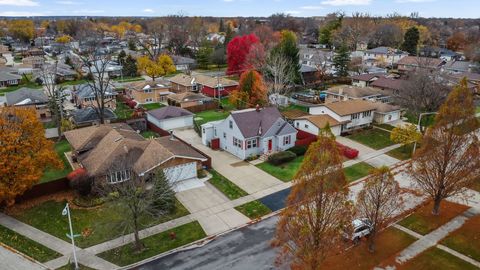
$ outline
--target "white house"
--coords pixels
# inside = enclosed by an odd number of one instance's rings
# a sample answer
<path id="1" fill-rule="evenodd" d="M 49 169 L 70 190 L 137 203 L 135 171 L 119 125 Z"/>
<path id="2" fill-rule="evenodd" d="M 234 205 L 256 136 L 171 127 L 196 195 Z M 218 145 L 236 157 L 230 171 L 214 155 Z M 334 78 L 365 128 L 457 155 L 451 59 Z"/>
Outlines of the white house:
<path id="1" fill-rule="evenodd" d="M 357 100 L 350 100 L 337 102 L 327 103 L 312 107 L 309 108 L 309 113 L 312 115 L 328 115 L 337 121 L 341 123 L 341 133 L 350 131 L 352 130 L 369 126 L 372 123 L 375 109 L 374 103 L 368 101 L 356 99 Z"/>
<path id="2" fill-rule="evenodd" d="M 379 102 L 377 102 L 373 104 L 376 108 L 376 109 L 374 113 L 374 121 L 379 124 L 390 123 L 397 121 L 401 119 L 402 112 L 400 107 L 395 105 L 387 104 Z"/>
<path id="3" fill-rule="evenodd" d="M 173 106 L 168 106 L 158 109 L 153 110 L 147 112 L 147 121 L 152 124 L 161 129 L 167 131 L 178 128 L 189 128 L 193 127 L 193 113 L 182 108 Z"/>
<path id="4" fill-rule="evenodd" d="M 213 145 L 213 142 L 218 141 L 220 148 L 242 159 L 247 159 L 248 157 L 286 150 L 295 145 L 297 130 L 283 119 L 277 108 L 273 107 L 249 109 L 232 112 L 225 120 L 207 123 L 202 126 L 202 141 L 204 145 Z"/>
<path id="5" fill-rule="evenodd" d="M 365 51 L 363 58 L 363 62 L 368 62 L 370 60 L 375 60 L 375 62 L 380 63 L 387 66 L 396 64 L 398 61 L 407 56 L 408 56 L 408 53 L 403 51 L 392 48 L 386 47 L 378 47 Z"/>
<path id="6" fill-rule="evenodd" d="M 312 115 L 304 116 L 294 120 L 294 125 L 296 129 L 304 131 L 317 136 L 321 129 L 325 128 L 328 123 L 331 130 L 334 135 L 337 136 L 341 135 L 342 129 L 342 123 L 341 123 L 330 116 L 325 114 L 326 115 Z M 344 122 L 347 123 L 349 122 Z"/>

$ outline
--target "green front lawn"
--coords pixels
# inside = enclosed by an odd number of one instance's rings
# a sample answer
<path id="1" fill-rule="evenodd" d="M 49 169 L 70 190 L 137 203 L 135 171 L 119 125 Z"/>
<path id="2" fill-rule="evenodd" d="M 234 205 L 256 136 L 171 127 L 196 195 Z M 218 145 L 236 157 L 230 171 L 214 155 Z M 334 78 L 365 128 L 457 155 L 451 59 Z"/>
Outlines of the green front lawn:
<path id="1" fill-rule="evenodd" d="M 429 127 L 433 125 L 434 124 L 436 115 L 432 114 L 433 115 L 426 115 L 422 116 L 421 122 L 421 126 L 425 127 Z M 415 125 L 418 125 L 419 117 L 417 116 L 415 116 L 409 112 L 408 112 L 403 116 L 407 118 L 407 122 L 411 123 Z"/>
<path id="2" fill-rule="evenodd" d="M 271 213 L 271 210 L 266 206 L 259 201 L 255 200 L 245 204 L 235 207 L 235 209 L 251 219 L 256 219 Z"/>
<path id="3" fill-rule="evenodd" d="M 132 117 L 134 110 L 129 107 L 123 102 L 119 100 L 117 100 L 115 112 L 116 116 L 117 114 L 118 119 L 129 119 Z"/>
<path id="4" fill-rule="evenodd" d="M 199 126 L 206 123 L 214 121 L 222 120 L 228 117 L 230 113 L 229 111 L 228 111 L 209 110 L 207 111 L 200 112 L 195 115 L 195 121 Z"/>
<path id="5" fill-rule="evenodd" d="M 480 261 L 480 235 L 479 231 L 480 225 L 480 216 L 475 216 L 466 221 L 464 225 L 460 228 L 455 231 L 441 241 L 441 245 L 442 244 L 467 256 L 477 261 Z"/>
<path id="6" fill-rule="evenodd" d="M 145 79 L 143 77 L 139 76 L 135 77 L 131 77 L 125 76 L 126 77 L 121 78 L 123 77 L 114 78 L 113 80 L 120 83 L 131 82 L 140 81 L 144 81 Z"/>
<path id="7" fill-rule="evenodd" d="M 62 255 L 44 246 L 9 229 L 0 225 L 0 242 L 40 262 L 46 262 L 57 258 L 62 256 Z"/>
<path id="8" fill-rule="evenodd" d="M 372 128 L 372 129 L 363 130 L 359 132 L 353 134 L 347 137 L 352 140 L 356 141 L 367 146 L 376 150 L 382 149 L 386 147 L 390 146 L 394 144 L 390 139 L 390 133 L 382 130 Z"/>
<path id="9" fill-rule="evenodd" d="M 413 213 L 409 216 L 398 222 L 398 224 L 402 226 L 418 233 L 422 235 L 425 235 L 431 232 L 450 221 L 452 219 L 466 211 L 469 207 L 447 201 L 443 201 L 440 206 L 440 213 L 438 216 L 434 216 L 431 212 L 433 208 L 433 201 L 420 208 Z"/>
<path id="10" fill-rule="evenodd" d="M 291 181 L 300 167 L 302 162 L 303 162 L 304 156 L 301 156 L 297 157 L 293 160 L 277 166 L 278 165 L 273 165 L 267 162 L 264 162 L 257 165 L 256 166 L 264 171 L 281 180 L 285 182 Z"/>
<path id="11" fill-rule="evenodd" d="M 79 234 L 84 234 L 80 237 L 76 238 L 76 243 L 79 247 L 84 248 L 98 244 L 132 232 L 131 228 L 127 228 L 122 225 L 122 220 L 118 213 L 122 211 L 115 203 L 106 203 L 94 209 L 71 209 L 74 233 Z M 61 214 L 66 202 L 47 201 L 41 204 L 22 211 L 13 216 L 21 221 L 66 241 L 70 241 L 65 235 L 68 231 L 68 221 L 66 217 Z M 156 218 L 149 216 L 143 216 L 140 221 L 142 229 L 190 214 L 180 202 L 176 201 L 177 208 L 174 213 L 168 215 L 160 218 Z"/>
<path id="12" fill-rule="evenodd" d="M 376 127 L 377 125 L 377 127 L 391 131 L 395 128 L 394 126 L 387 124 L 375 124 Z"/>
<path id="13" fill-rule="evenodd" d="M 54 120 L 50 120 L 52 121 L 44 122 L 42 123 L 44 128 L 47 129 L 54 128 L 58 127 L 56 126 L 56 122 Z"/>
<path id="14" fill-rule="evenodd" d="M 208 182 L 214 186 L 231 200 L 232 200 L 248 195 L 248 193 L 243 190 L 223 176 L 214 170 L 213 169 L 209 171 L 212 175 L 212 177 Z"/>
<path id="15" fill-rule="evenodd" d="M 225 97 L 221 98 L 220 102 L 224 110 L 229 111 L 234 110 L 235 108 L 235 106 L 231 104 L 228 97 Z"/>
<path id="16" fill-rule="evenodd" d="M 396 268 L 399 270 L 463 270 L 478 270 L 478 268 L 471 264 L 461 259 L 442 250 L 435 247 L 432 247 L 404 264 Z"/>
<path id="17" fill-rule="evenodd" d="M 345 176 L 348 183 L 355 181 L 369 175 L 370 171 L 375 168 L 374 167 L 364 162 L 361 162 L 356 164 L 349 167 L 345 168 L 344 169 Z"/>
<path id="18" fill-rule="evenodd" d="M 58 268 L 55 270 L 75 270 L 74 268 L 74 264 L 72 263 L 73 264 L 68 264 L 63 266 L 63 267 Z M 95 269 L 79 264 L 79 269 L 77 270 L 95 270 Z"/>
<path id="19" fill-rule="evenodd" d="M 141 131 L 141 135 L 145 138 L 149 138 L 153 137 L 155 138 L 160 137 L 159 134 L 153 131 L 148 131 L 150 130 L 142 132 Z"/>
<path id="20" fill-rule="evenodd" d="M 43 175 L 39 183 L 43 183 L 53 181 L 67 176 L 72 170 L 72 169 L 64 153 L 72 150 L 70 145 L 67 140 L 64 139 L 60 141 L 55 143 L 55 150 L 58 156 L 62 161 L 64 167 L 61 169 L 52 168 L 48 168 L 45 170 Z"/>
<path id="21" fill-rule="evenodd" d="M 140 241 L 145 245 L 145 249 L 141 252 L 137 252 L 134 248 L 134 242 L 99 254 L 98 256 L 119 266 L 126 266 L 145 259 L 199 240 L 207 236 L 206 235 L 199 223 L 195 221 L 152 236 L 143 239 Z M 175 239 L 171 238 L 171 233 L 175 233 Z"/>
<path id="22" fill-rule="evenodd" d="M 87 83 L 87 80 L 83 79 L 79 79 L 81 80 L 66 81 L 61 83 L 60 86 L 70 86 L 83 84 Z"/>
<path id="23" fill-rule="evenodd" d="M 413 144 L 409 144 L 409 145 L 402 146 L 398 148 L 392 150 L 386 153 L 388 155 L 399 160 L 407 160 L 411 158 L 412 156 L 413 147 L 414 145 Z M 417 148 L 418 150 L 418 146 L 417 144 Z"/>
<path id="24" fill-rule="evenodd" d="M 165 107 L 165 105 L 158 103 L 150 103 L 148 104 L 142 104 L 141 107 L 148 111 L 161 108 L 164 107 Z"/>

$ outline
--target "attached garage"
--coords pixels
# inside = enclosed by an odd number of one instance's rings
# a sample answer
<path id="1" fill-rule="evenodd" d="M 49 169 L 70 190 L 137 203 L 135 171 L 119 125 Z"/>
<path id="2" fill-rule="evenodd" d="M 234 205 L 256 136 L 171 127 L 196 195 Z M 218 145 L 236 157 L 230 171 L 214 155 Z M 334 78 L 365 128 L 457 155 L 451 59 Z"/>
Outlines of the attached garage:
<path id="1" fill-rule="evenodd" d="M 166 168 L 163 170 L 166 177 L 170 182 L 171 183 L 179 182 L 180 181 L 195 178 L 197 177 L 197 163 L 195 162 L 189 162 L 191 163 L 186 163 Z"/>
<path id="2" fill-rule="evenodd" d="M 179 128 L 188 128 L 193 127 L 193 113 L 181 108 L 172 106 L 168 106 L 163 108 L 158 109 L 147 112 L 147 121 L 157 127 L 166 131 Z"/>

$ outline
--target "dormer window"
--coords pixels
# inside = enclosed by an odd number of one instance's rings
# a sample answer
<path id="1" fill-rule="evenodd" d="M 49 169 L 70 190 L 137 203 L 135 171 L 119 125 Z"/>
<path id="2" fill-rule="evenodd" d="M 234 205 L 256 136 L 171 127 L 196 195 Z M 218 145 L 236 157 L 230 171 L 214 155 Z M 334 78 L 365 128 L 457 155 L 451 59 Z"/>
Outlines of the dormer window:
<path id="1" fill-rule="evenodd" d="M 126 170 L 122 171 L 119 171 L 111 173 L 108 176 L 107 174 L 107 179 L 108 183 L 113 184 L 115 184 L 123 182 L 130 180 L 131 176 L 131 174 L 130 170 Z"/>

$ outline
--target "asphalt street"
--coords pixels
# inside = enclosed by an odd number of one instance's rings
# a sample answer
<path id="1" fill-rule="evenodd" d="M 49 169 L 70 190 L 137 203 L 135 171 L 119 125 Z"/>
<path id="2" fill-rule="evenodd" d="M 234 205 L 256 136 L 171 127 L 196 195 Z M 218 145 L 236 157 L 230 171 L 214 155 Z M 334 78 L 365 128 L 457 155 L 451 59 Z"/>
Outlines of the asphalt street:
<path id="1" fill-rule="evenodd" d="M 274 235 L 278 218 L 276 216 L 267 219 L 255 224 L 229 233 L 219 237 L 202 247 L 176 253 L 158 259 L 135 269 L 148 270 L 159 270 L 163 269 L 176 270 L 214 270 L 218 269 L 239 270 L 243 270 L 247 269 L 252 270 L 283 269 L 288 269 L 288 267 L 275 267 L 274 263 L 276 254 L 276 249 L 271 248 L 270 243 Z"/>

